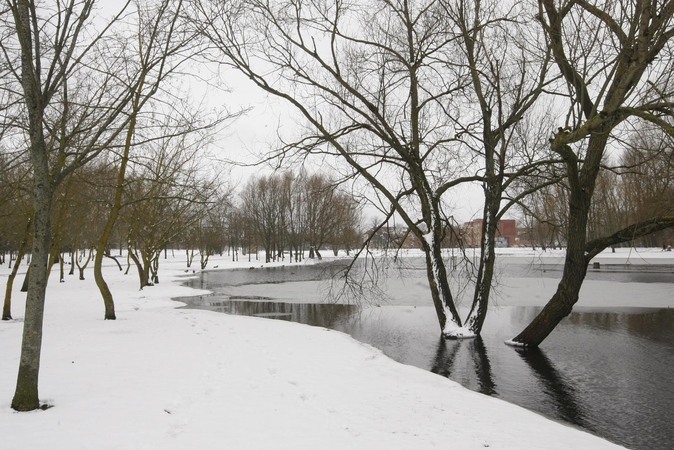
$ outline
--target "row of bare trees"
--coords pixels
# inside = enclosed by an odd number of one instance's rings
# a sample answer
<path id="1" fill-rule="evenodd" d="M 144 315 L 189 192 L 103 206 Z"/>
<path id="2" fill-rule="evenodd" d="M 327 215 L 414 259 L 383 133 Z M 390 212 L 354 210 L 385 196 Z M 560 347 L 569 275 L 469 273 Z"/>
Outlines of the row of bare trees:
<path id="1" fill-rule="evenodd" d="M 651 128 L 638 134 L 612 162 L 608 157 L 602 165 L 604 169 L 599 173 L 593 202 L 588 221 L 588 237 L 593 239 L 612 234 L 628 226 L 657 216 L 674 214 L 674 149 L 671 138 L 667 135 Z M 521 235 L 521 240 L 535 247 L 561 248 L 566 245 L 568 214 L 568 186 L 563 181 L 539 190 L 522 202 L 524 214 L 525 231 Z M 617 246 L 666 247 L 674 242 L 674 234 L 670 228 L 645 235 L 635 236 L 630 240 L 617 244 Z"/>
<path id="2" fill-rule="evenodd" d="M 145 149 L 145 156 L 135 156 L 130 163 L 130 169 L 125 178 L 118 219 L 105 241 L 111 241 L 102 248 L 101 256 L 115 257 L 110 250 L 111 246 L 127 249 L 127 255 L 137 268 L 141 288 L 156 280 L 160 252 L 173 243 L 189 245 L 189 233 L 198 223 L 213 215 L 213 205 L 227 195 L 212 176 L 202 173 L 195 153 L 177 142 L 175 147 L 164 141 L 163 145 Z M 113 162 L 102 159 L 74 171 L 57 187 L 50 216 L 51 224 L 51 244 L 48 262 L 48 276 L 57 262 L 60 267 L 60 281 L 64 281 L 64 263 L 69 260 L 71 276 L 78 269 L 80 279 L 84 280 L 84 271 L 98 253 L 108 220 L 107 212 L 114 200 L 117 168 Z M 25 178 L 19 182 L 8 182 L 26 171 L 26 163 L 4 170 L 0 190 L 4 194 L 0 204 L 4 214 L 0 217 L 0 234 L 3 244 L 2 254 L 9 253 L 9 264 L 12 269 L 4 301 L 3 320 L 11 320 L 11 285 L 24 255 L 29 253 L 32 240 L 32 222 L 34 213 L 30 196 L 30 180 Z"/>
<path id="3" fill-rule="evenodd" d="M 231 116 L 224 110 L 197 111 L 183 85 L 198 51 L 198 36 L 181 25 L 185 6 L 182 0 L 161 0 L 134 3 L 128 1 L 113 8 L 110 14 L 93 0 L 34 2 L 7 0 L 0 11 L 0 105 L 3 178 L 15 180 L 6 184 L 14 204 L 9 219 L 24 224 L 12 228 L 13 240 L 24 246 L 20 233 L 30 233 L 30 261 L 20 363 L 12 407 L 18 411 L 39 409 L 38 387 L 44 306 L 49 273 L 67 242 L 73 254 L 94 251 L 94 277 L 102 295 L 106 319 L 115 320 L 114 301 L 101 272 L 102 260 L 116 230 L 127 229 L 124 235 L 142 274 L 141 285 L 151 278 L 153 254 L 186 224 L 195 204 L 205 203 L 203 180 L 214 177 L 195 177 L 194 152 L 207 145 L 208 136 Z M 134 212 L 124 216 L 125 221 L 145 217 L 143 224 L 118 222 L 123 208 Z"/>
<path id="4" fill-rule="evenodd" d="M 360 208 L 353 196 L 338 190 L 338 186 L 323 174 L 309 174 L 302 171 L 296 176 L 289 172 L 253 178 L 246 184 L 241 193 L 241 204 L 236 213 L 241 225 L 232 228 L 230 236 L 232 247 L 242 247 L 251 243 L 251 238 L 245 232 L 252 236 L 253 242 L 262 246 L 265 253 L 265 261 L 269 262 L 284 257 L 284 251 L 289 251 L 290 260 L 298 262 L 304 258 L 305 251 L 309 250 L 309 258 L 321 258 L 320 250 L 326 245 L 330 245 L 335 255 L 341 248 L 348 253 L 361 244 L 360 227 Z"/>
<path id="5" fill-rule="evenodd" d="M 234 258 L 239 252 L 248 253 L 263 248 L 267 262 L 289 256 L 290 260 L 301 261 L 308 250 L 310 258 L 321 257 L 320 249 L 329 244 L 335 254 L 341 249 L 348 253 L 361 244 L 359 205 L 352 196 L 339 191 L 337 186 L 324 175 L 301 173 L 296 177 L 289 173 L 251 178 L 240 194 L 241 202 L 233 202 L 231 193 L 223 189 L 225 185 L 200 173 L 197 156 L 180 146 L 173 148 L 159 146 L 154 153 L 130 161 L 130 172 L 126 177 L 119 215 L 102 255 L 117 260 L 110 248 L 126 249 L 126 255 L 136 268 L 141 289 L 158 281 L 158 269 L 161 253 L 169 249 L 184 249 L 187 253 L 187 267 L 191 267 L 194 256 L 199 255 L 201 269 L 206 269 L 210 255 L 223 253 L 228 246 Z M 78 269 L 79 280 L 84 280 L 84 271 L 95 256 L 107 223 L 106 210 L 114 199 L 116 168 L 108 163 L 94 163 L 76 170 L 58 189 L 52 210 L 52 244 L 48 269 L 58 262 L 60 267 L 60 281 L 64 282 L 64 263 L 70 264 L 70 276 Z M 1 254 L 8 252 L 13 275 L 9 281 L 4 303 L 3 320 L 11 320 L 11 287 L 19 265 L 29 251 L 31 239 L 32 206 L 30 202 L 28 179 L 21 184 L 0 182 L 0 192 L 4 193 L 0 226 L 4 247 Z M 23 170 L 22 165 L 2 172 L 7 181 Z"/>

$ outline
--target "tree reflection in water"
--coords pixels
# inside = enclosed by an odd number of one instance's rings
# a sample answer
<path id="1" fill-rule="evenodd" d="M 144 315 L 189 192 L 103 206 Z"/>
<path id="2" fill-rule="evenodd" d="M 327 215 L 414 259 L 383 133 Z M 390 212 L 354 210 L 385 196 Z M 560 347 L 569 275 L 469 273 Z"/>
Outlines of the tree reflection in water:
<path id="1" fill-rule="evenodd" d="M 481 337 L 468 340 L 447 340 L 440 337 L 437 347 L 435 358 L 432 364 L 431 372 L 450 378 L 450 376 L 456 369 L 455 364 L 459 364 L 463 361 L 471 365 L 474 372 L 477 385 L 475 390 L 481 393 L 488 395 L 496 396 L 497 392 L 490 362 L 487 354 L 487 350 Z M 468 370 L 461 369 L 461 373 Z"/>
<path id="2" fill-rule="evenodd" d="M 483 394 L 500 397 L 488 353 L 487 348 L 482 338 L 467 340 L 448 340 L 441 338 L 438 342 L 436 351 L 431 367 L 431 372 L 459 381 L 463 385 Z M 531 371 L 532 378 L 522 379 L 523 384 L 535 379 L 540 385 L 540 389 L 531 390 L 535 392 L 543 392 L 549 399 L 549 404 L 553 405 L 556 412 L 554 416 L 589 430 L 593 430 L 592 426 L 585 418 L 584 412 L 578 401 L 579 396 L 576 390 L 555 367 L 543 351 L 537 348 L 515 350 Z M 526 393 L 527 389 L 521 389 L 520 393 Z"/>
<path id="3" fill-rule="evenodd" d="M 541 391 L 550 398 L 550 402 L 556 407 L 557 416 L 568 422 L 579 426 L 591 431 L 595 431 L 591 424 L 585 418 L 585 414 L 578 400 L 580 398 L 574 386 L 567 382 L 564 376 L 558 371 L 541 348 L 529 348 L 523 349 L 519 348 L 515 350 L 523 360 L 529 366 L 536 378 L 541 384 Z"/>

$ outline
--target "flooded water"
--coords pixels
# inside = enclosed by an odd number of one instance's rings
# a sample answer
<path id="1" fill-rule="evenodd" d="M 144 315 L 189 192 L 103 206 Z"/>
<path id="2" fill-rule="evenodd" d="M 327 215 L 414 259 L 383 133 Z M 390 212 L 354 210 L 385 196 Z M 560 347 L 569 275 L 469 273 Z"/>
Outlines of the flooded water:
<path id="1" fill-rule="evenodd" d="M 435 310 L 429 306 L 403 306 L 357 307 L 352 305 L 280 302 L 273 300 L 274 286 L 285 282 L 321 280 L 328 276 L 324 267 L 306 266 L 301 268 L 202 272 L 201 277 L 190 281 L 189 286 L 211 289 L 214 294 L 183 299 L 192 308 L 202 308 L 233 314 L 264 317 L 326 327 L 345 332 L 357 339 L 381 349 L 388 356 L 402 363 L 410 364 L 452 379 L 473 390 L 500 398 L 553 418 L 577 426 L 632 449 L 670 449 L 674 440 L 674 429 L 671 425 L 671 414 L 674 409 L 674 309 L 638 308 L 579 308 L 561 323 L 540 349 L 518 350 L 504 345 L 503 341 L 516 335 L 540 311 L 538 307 L 507 306 L 496 309 L 489 313 L 480 339 L 451 342 L 440 338 Z M 635 276 L 650 282 L 672 282 L 671 266 L 637 273 L 619 268 L 610 271 L 603 266 L 603 273 L 591 272 L 592 277 L 609 277 L 614 281 L 632 280 Z M 227 294 L 232 286 L 245 286 L 255 284 L 255 295 L 239 296 Z M 556 269 L 538 267 L 539 275 L 527 268 L 528 276 L 547 276 Z M 520 276 L 526 271 L 520 267 L 505 270 Z"/>

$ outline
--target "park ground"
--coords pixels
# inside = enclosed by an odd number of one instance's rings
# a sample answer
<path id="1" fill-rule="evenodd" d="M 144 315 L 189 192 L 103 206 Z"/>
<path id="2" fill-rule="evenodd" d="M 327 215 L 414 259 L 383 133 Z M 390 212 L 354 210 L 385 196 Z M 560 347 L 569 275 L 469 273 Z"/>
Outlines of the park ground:
<path id="1" fill-rule="evenodd" d="M 103 303 L 89 270 L 83 282 L 73 275 L 60 284 L 56 273 L 52 274 L 47 296 L 39 396 L 51 408 L 22 414 L 10 409 L 19 360 L 25 294 L 19 293 L 20 275 L 13 294 L 14 320 L 0 323 L 0 440 L 2 449 L 362 449 L 608 449 L 620 447 L 578 429 L 561 424 L 514 405 L 467 390 L 449 379 L 392 361 L 380 351 L 339 332 L 280 321 L 178 308 L 182 305 L 170 298 L 205 293 L 179 285 L 185 276 L 194 276 L 191 269 L 186 272 L 184 257 L 177 254 L 161 261 L 160 284 L 140 290 L 133 270 L 126 276 L 111 263 L 103 270 L 116 299 L 117 321 L 103 321 Z M 503 303 L 540 301 L 554 284 L 516 281 L 503 285 Z M 211 260 L 210 267 L 254 267 L 245 259 L 235 264 L 225 256 Z M 672 255 L 650 249 L 650 259 L 669 264 Z M 0 283 L 4 287 L 9 269 L 0 265 Z M 506 258 L 530 255 L 525 251 L 502 255 Z M 601 256 L 617 262 L 623 255 L 605 254 Z M 627 257 L 643 259 L 644 251 Z"/>

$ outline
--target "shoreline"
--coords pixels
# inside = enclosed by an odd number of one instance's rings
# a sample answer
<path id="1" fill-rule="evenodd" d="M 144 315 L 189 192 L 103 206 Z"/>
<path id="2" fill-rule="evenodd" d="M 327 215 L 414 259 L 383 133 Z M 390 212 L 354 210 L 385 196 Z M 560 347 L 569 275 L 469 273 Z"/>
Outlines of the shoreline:
<path id="1" fill-rule="evenodd" d="M 591 434 L 558 423 L 504 401 L 474 393 L 445 378 L 391 360 L 380 351 L 338 332 L 275 321 L 179 308 L 173 297 L 206 294 L 177 284 L 184 271 L 184 259 L 160 262 L 160 284 L 138 292 L 134 275 L 125 276 L 109 265 L 103 268 L 115 298 L 118 321 L 102 321 L 103 306 L 89 270 L 84 282 L 68 276 L 65 283 L 52 282 L 48 288 L 40 380 L 40 399 L 55 406 L 45 411 L 18 414 L 9 407 L 15 382 L 21 338 L 23 298 L 17 282 L 13 294 L 14 321 L 0 323 L 0 433 L 7 448 L 54 449 L 139 449 L 238 448 L 307 449 L 434 448 L 452 443 L 458 449 L 585 448 L 622 448 Z"/>

